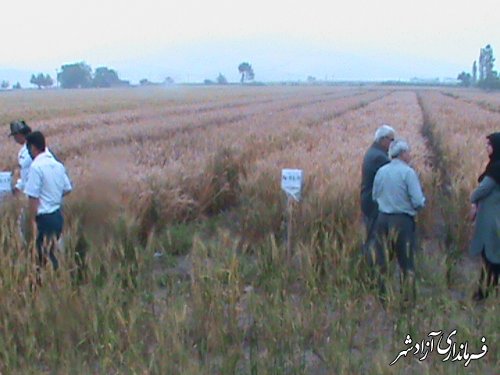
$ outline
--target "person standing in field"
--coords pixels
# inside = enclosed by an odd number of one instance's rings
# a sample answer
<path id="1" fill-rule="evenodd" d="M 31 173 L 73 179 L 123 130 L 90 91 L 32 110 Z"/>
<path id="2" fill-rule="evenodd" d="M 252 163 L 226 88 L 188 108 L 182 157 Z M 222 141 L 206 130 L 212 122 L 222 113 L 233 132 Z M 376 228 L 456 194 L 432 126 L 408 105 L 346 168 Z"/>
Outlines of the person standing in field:
<path id="1" fill-rule="evenodd" d="M 425 200 L 419 179 L 415 171 L 409 164 L 411 160 L 410 148 L 407 142 L 403 140 L 395 140 L 390 144 L 389 151 L 390 162 L 379 169 L 375 176 L 373 187 L 373 200 L 377 202 L 378 208 L 378 213 L 372 234 L 374 240 L 370 242 L 370 256 L 373 264 L 378 270 L 380 292 L 381 299 L 385 300 L 385 285 L 384 278 L 388 268 L 389 261 L 395 254 L 402 272 L 402 282 L 401 289 L 405 300 L 409 299 L 408 292 L 415 298 L 414 254 L 416 241 L 415 218 L 417 211 L 424 207 Z"/>
<path id="2" fill-rule="evenodd" d="M 475 189 L 470 198 L 472 205 L 471 214 L 471 218 L 475 223 L 473 236 L 470 247 L 470 252 L 473 256 L 481 254 L 483 262 L 480 279 L 479 286 L 473 297 L 474 300 L 479 301 L 487 297 L 492 288 L 498 288 L 500 271 L 500 132 L 490 134 L 486 138 L 486 149 L 489 157 L 489 161 L 484 171 L 478 178 L 479 186 Z"/>
<path id="3" fill-rule="evenodd" d="M 372 197 L 372 191 L 375 175 L 380 167 L 390 162 L 388 155 L 389 144 L 394 140 L 395 134 L 395 130 L 391 127 L 387 125 L 382 125 L 376 130 L 374 142 L 367 151 L 364 157 L 362 168 L 361 193 L 360 192 L 361 207 L 366 233 L 366 237 L 368 238 L 372 227 L 378 212 L 377 204 Z"/>
<path id="4" fill-rule="evenodd" d="M 19 192 L 23 193 L 28 174 L 32 161 L 32 159 L 28 151 L 26 144 L 26 138 L 32 131 L 31 129 L 24 120 L 17 120 L 10 123 L 10 132 L 9 137 L 12 136 L 16 143 L 22 146 L 18 152 L 17 158 L 19 170 L 17 174 L 18 178 L 12 190 L 14 195 L 18 195 Z M 25 209 L 21 209 L 18 219 L 19 231 L 21 237 L 24 242 L 29 235 L 29 229 L 30 231 L 28 220 Z"/>
<path id="5" fill-rule="evenodd" d="M 29 154 L 26 144 L 26 137 L 31 133 L 31 129 L 24 120 L 18 120 L 10 123 L 10 132 L 9 136 L 11 136 L 14 138 L 15 142 L 22 146 L 19 151 L 17 157 L 19 169 L 19 177 L 13 189 L 13 193 L 23 192 L 27 180 L 28 172 L 32 162 L 32 158 Z"/>
<path id="6" fill-rule="evenodd" d="M 26 137 L 33 131 L 24 120 L 15 120 L 10 123 L 10 132 L 9 136 L 12 136 L 16 143 L 22 146 L 18 153 L 18 165 L 19 169 L 18 174 L 18 178 L 12 190 L 13 194 L 16 195 L 20 192 L 24 192 L 24 187 L 25 187 L 30 167 L 33 160 L 28 151 L 26 143 Z M 24 241 L 29 231 L 27 220 L 27 216 L 24 209 L 22 209 L 18 221 L 21 237 Z M 52 151 L 47 149 L 56 159 L 57 161 L 61 161 L 54 155 Z"/>
<path id="7" fill-rule="evenodd" d="M 55 255 L 55 242 L 61 235 L 63 227 L 63 217 L 61 211 L 62 198 L 73 190 L 64 166 L 58 161 L 54 157 L 46 148 L 45 138 L 41 132 L 36 131 L 29 134 L 26 138 L 28 151 L 33 160 L 30 169 L 24 190 L 25 194 L 29 197 L 29 203 L 30 217 L 32 224 L 36 226 L 37 231 L 36 242 L 37 253 L 38 257 L 37 262 L 38 267 L 45 266 L 47 255 L 51 261 L 55 271 L 58 267 L 58 261 Z"/>
<path id="8" fill-rule="evenodd" d="M 26 183 L 28 174 L 32 161 L 32 159 L 28 151 L 26 144 L 26 137 L 33 131 L 27 124 L 24 120 L 17 120 L 10 123 L 10 132 L 9 136 L 12 136 L 17 143 L 22 146 L 19 151 L 18 155 L 19 177 L 13 189 L 13 193 L 16 194 L 23 191 Z M 58 161 L 62 163 L 52 150 L 47 149 L 48 152 Z"/>

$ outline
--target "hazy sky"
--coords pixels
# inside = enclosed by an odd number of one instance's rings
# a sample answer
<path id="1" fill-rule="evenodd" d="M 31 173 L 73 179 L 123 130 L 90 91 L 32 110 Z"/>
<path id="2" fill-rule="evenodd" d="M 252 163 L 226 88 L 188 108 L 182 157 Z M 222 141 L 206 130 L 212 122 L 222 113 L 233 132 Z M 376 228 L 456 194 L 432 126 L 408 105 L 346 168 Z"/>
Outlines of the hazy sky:
<path id="1" fill-rule="evenodd" d="M 289 0 L 254 0 L 242 2 L 223 0 L 202 1 L 188 0 L 171 1 L 167 0 L 116 1 L 100 0 L 75 1 L 71 0 L 11 0 L 2 3 L 0 69 L 13 68 L 21 70 L 54 72 L 61 64 L 84 60 L 94 68 L 103 65 L 117 69 L 121 77 L 136 80 L 145 77 L 160 79 L 169 75 L 180 81 L 213 78 L 220 71 L 231 80 L 238 80 L 237 64 L 248 60 L 253 66 L 258 80 L 304 79 L 309 75 L 339 79 L 407 79 L 413 77 L 455 77 L 459 71 L 469 69 L 482 46 L 488 43 L 500 54 L 500 14 L 497 0 L 484 0 L 478 3 L 446 0 L 384 0 L 372 1 L 350 0 L 312 0 L 296 2 Z"/>

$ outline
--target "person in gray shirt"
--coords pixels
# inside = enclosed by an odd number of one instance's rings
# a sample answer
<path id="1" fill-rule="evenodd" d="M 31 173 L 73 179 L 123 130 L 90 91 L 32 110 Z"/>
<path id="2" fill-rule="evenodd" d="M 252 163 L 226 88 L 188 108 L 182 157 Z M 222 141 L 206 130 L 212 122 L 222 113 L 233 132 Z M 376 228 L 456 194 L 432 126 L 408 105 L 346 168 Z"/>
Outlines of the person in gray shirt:
<path id="1" fill-rule="evenodd" d="M 473 297 L 474 300 L 479 301 L 487 297 L 490 289 L 498 288 L 500 271 L 500 133 L 496 132 L 487 136 L 486 148 L 489 156 L 489 162 L 485 170 L 478 179 L 479 185 L 474 191 L 471 196 L 472 209 L 471 214 L 471 219 L 475 221 L 473 237 L 470 246 L 470 253 L 473 255 L 481 255 L 483 259 L 483 265 L 480 278 L 479 286 Z"/>
<path id="2" fill-rule="evenodd" d="M 395 132 L 393 128 L 387 125 L 382 125 L 376 130 L 374 142 L 367 151 L 364 157 L 362 168 L 361 192 L 360 194 L 361 208 L 367 237 L 368 237 L 378 212 L 377 203 L 372 198 L 372 194 L 373 182 L 376 174 L 380 167 L 390 162 L 388 155 L 389 144 L 394 140 Z"/>
<path id="3" fill-rule="evenodd" d="M 403 140 L 394 140 L 389 147 L 389 154 L 391 162 L 380 168 L 375 176 L 372 195 L 378 206 L 379 213 L 375 222 L 370 243 L 370 256 L 372 260 L 371 264 L 377 266 L 379 273 L 379 285 L 382 299 L 385 298 L 385 284 L 383 279 L 388 267 L 388 263 L 395 252 L 402 274 L 402 292 L 405 298 L 409 300 L 408 291 L 415 299 L 414 254 L 414 249 L 416 241 L 415 228 L 415 218 L 417 211 L 425 206 L 425 200 L 419 179 L 413 168 L 409 165 L 411 158 L 409 144 Z"/>

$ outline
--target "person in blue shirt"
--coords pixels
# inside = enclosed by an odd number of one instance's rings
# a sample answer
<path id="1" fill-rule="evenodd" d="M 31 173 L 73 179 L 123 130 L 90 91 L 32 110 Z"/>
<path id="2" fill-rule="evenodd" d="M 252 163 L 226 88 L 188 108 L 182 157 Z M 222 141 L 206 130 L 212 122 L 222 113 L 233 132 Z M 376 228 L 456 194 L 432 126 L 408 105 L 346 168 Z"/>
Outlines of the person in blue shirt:
<path id="1" fill-rule="evenodd" d="M 378 206 L 378 214 L 374 227 L 369 256 L 372 258 L 372 263 L 379 269 L 379 285 L 382 299 L 385 294 L 385 286 L 383 278 L 387 271 L 389 259 L 395 254 L 402 272 L 402 291 L 405 299 L 410 299 L 409 293 L 415 298 L 414 253 L 416 240 L 415 219 L 417 212 L 425 206 L 425 199 L 418 176 L 410 164 L 411 159 L 410 148 L 407 142 L 403 140 L 395 140 L 390 144 L 389 151 L 390 162 L 379 169 L 375 176 L 372 195 Z"/>
<path id="2" fill-rule="evenodd" d="M 28 151 L 33 160 L 29 172 L 24 191 L 29 198 L 29 205 L 30 217 L 36 226 L 37 231 L 36 244 L 38 255 L 38 266 L 45 266 L 47 255 L 50 259 L 54 269 L 58 269 L 58 262 L 55 252 L 55 241 L 60 238 L 63 227 L 63 217 L 61 211 L 61 206 L 63 197 L 72 191 L 72 186 L 67 174 L 64 166 L 58 161 L 54 157 L 46 148 L 45 138 L 41 132 L 37 131 L 30 133 L 26 138 Z"/>

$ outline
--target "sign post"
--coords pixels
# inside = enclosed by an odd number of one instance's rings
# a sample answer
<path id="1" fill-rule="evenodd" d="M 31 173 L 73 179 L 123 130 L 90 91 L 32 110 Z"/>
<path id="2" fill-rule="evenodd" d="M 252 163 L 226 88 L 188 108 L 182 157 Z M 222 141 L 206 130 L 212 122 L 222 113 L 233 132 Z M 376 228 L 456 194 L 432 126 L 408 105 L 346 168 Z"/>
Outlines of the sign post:
<path id="1" fill-rule="evenodd" d="M 291 259 L 293 254 L 293 212 L 294 202 L 300 202 L 301 198 L 303 183 L 303 171 L 299 169 L 283 169 L 281 179 L 281 188 L 286 193 L 287 199 L 287 211 L 286 215 L 287 219 L 287 255 L 288 259 Z"/>

